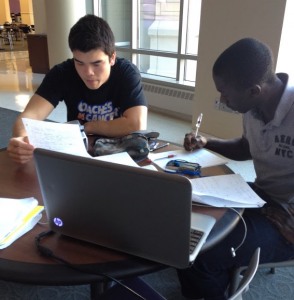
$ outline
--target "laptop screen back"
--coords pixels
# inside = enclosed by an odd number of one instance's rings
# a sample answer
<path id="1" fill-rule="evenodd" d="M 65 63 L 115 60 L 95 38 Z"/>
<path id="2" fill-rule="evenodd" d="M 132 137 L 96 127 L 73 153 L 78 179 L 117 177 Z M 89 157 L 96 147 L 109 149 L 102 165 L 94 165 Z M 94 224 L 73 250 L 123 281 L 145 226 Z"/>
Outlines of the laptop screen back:
<path id="1" fill-rule="evenodd" d="M 185 177 L 139 168 L 127 166 L 41 149 L 35 149 L 34 154 L 37 172 L 47 215 L 51 229 L 56 232 L 79 239 L 179 268 L 189 267 L 189 253 L 191 218 L 191 184 Z"/>

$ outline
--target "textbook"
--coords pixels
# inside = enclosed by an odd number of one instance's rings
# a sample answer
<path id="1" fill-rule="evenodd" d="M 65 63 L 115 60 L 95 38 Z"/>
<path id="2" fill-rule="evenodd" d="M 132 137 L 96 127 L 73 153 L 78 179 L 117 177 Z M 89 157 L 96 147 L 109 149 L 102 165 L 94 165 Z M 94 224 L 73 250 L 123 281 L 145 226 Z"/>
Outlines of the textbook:
<path id="1" fill-rule="evenodd" d="M 0 249 L 4 249 L 13 243 L 17 239 L 33 228 L 38 222 L 42 216 L 41 212 L 44 210 L 44 206 L 39 206 L 38 202 L 35 198 L 31 197 L 32 198 L 18 199 L 4 198 L 0 198 Z"/>

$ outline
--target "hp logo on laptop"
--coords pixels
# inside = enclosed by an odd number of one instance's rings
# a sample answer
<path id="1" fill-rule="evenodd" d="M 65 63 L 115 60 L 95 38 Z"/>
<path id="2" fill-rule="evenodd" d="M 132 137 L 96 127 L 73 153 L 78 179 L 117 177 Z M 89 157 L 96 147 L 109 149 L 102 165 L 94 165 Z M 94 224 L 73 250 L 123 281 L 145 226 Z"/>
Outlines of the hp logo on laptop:
<path id="1" fill-rule="evenodd" d="M 63 224 L 62 220 L 56 217 L 55 217 L 53 221 L 54 221 L 55 225 L 56 225 L 60 227 L 64 225 Z"/>

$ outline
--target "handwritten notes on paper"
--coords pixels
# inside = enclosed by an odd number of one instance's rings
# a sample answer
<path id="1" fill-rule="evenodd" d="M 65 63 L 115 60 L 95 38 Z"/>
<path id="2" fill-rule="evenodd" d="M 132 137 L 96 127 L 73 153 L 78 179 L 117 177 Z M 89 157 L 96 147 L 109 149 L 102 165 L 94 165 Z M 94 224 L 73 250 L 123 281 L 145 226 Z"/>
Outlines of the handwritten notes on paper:
<path id="1" fill-rule="evenodd" d="M 84 144 L 79 126 L 78 124 L 74 124 L 58 123 L 42 121 L 35 120 L 24 118 L 22 120 L 28 136 L 30 144 L 37 148 L 41 148 L 49 150 L 71 154 L 88 157 L 90 156 L 87 151 Z"/>
<path id="2" fill-rule="evenodd" d="M 81 156 L 93 159 L 135 167 L 139 167 L 129 155 L 127 152 L 118 153 L 110 155 L 101 156 L 95 157 L 90 156 L 86 150 L 82 135 L 81 136 L 80 128 L 78 124 L 61 123 L 55 123 L 51 122 L 34 120 L 25 118 L 23 118 L 23 122 L 30 142 L 35 148 L 41 148 L 54 151 L 59 152 Z"/>
<path id="3" fill-rule="evenodd" d="M 261 199 L 250 187 L 242 177 L 238 174 L 229 174 L 225 175 L 206 177 L 191 179 L 190 181 L 192 185 L 192 201 L 218 207 L 240 207 L 244 208 L 255 207 L 262 207 L 266 202 Z"/>

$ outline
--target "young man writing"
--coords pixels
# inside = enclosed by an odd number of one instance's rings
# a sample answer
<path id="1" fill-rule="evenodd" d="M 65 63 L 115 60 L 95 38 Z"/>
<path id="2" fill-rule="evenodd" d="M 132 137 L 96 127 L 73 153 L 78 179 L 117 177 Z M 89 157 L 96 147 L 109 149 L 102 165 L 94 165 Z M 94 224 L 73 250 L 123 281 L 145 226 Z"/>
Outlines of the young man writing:
<path id="1" fill-rule="evenodd" d="M 212 249 L 198 256 L 192 267 L 185 270 L 177 270 L 182 287 L 183 295 L 190 299 L 200 299 L 221 300 L 226 299 L 231 269 L 248 265 L 256 248 L 261 247 L 260 263 L 283 261 L 294 258 L 294 136 L 293 132 L 294 124 L 294 87 L 293 82 L 288 75 L 283 73 L 275 74 L 272 52 L 267 45 L 254 39 L 246 38 L 235 43 L 223 52 L 216 61 L 213 67 L 213 78 L 216 87 L 220 94 L 220 101 L 232 109 L 243 114 L 243 133 L 242 137 L 230 140 L 207 138 L 190 133 L 185 136 L 184 145 L 186 151 L 203 147 L 235 160 L 253 160 L 256 176 L 255 182 L 251 185 L 254 191 L 268 203 L 262 209 L 246 209 L 243 216 L 247 226 L 247 234 L 244 243 L 236 253 L 236 257 L 232 257 L 230 248 L 240 245 L 244 235 L 244 225 L 240 221 L 227 237 Z"/>
<path id="2" fill-rule="evenodd" d="M 32 158 L 34 147 L 30 145 L 22 121 L 22 117 L 40 120 L 44 120 L 52 111 L 58 105 L 59 101 L 64 101 L 67 107 L 67 121 L 78 120 L 84 125 L 86 134 L 94 134 L 112 137 L 119 137 L 134 131 L 146 129 L 147 121 L 147 103 L 142 87 L 140 74 L 136 66 L 124 59 L 116 58 L 114 36 L 108 24 L 102 19 L 93 15 L 85 15 L 71 28 L 68 40 L 69 46 L 73 54 L 73 58 L 55 66 L 47 73 L 42 83 L 30 100 L 24 111 L 15 122 L 13 129 L 13 137 L 10 141 L 7 149 L 12 160 L 19 163 L 25 163 Z"/>

